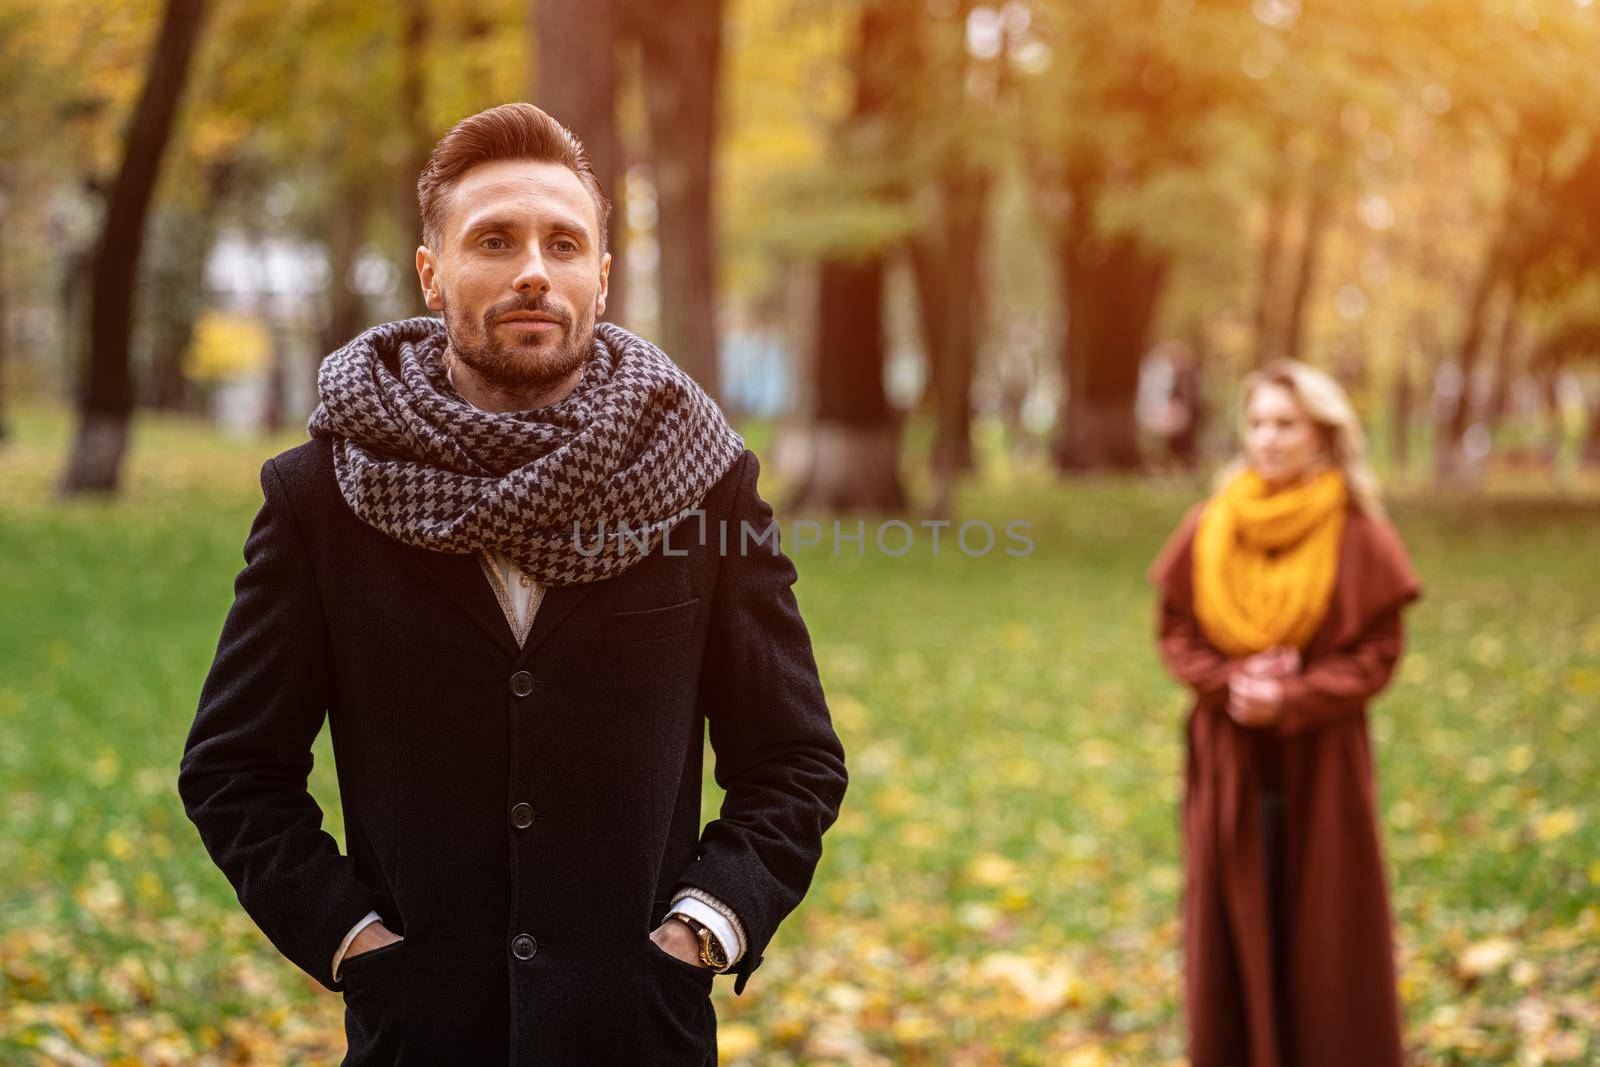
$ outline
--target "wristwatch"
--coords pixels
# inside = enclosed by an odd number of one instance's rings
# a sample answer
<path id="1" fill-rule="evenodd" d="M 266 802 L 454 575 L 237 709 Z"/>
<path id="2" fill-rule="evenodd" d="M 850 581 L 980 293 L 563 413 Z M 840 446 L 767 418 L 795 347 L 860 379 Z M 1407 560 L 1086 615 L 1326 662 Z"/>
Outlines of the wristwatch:
<path id="1" fill-rule="evenodd" d="M 703 965 L 719 971 L 726 967 L 729 961 L 721 943 L 706 925 L 681 912 L 672 912 L 670 916 L 683 922 L 697 935 L 699 946 L 699 960 Z"/>

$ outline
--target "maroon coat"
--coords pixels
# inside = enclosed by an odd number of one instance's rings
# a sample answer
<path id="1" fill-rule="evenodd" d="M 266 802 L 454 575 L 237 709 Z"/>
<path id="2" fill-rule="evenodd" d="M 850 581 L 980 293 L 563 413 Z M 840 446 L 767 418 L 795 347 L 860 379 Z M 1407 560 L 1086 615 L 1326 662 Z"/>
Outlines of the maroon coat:
<path id="1" fill-rule="evenodd" d="M 1187 724 L 1187 758 L 1182 820 L 1186 873 L 1183 913 L 1187 1019 L 1192 1067 L 1386 1067 L 1403 1062 L 1401 1022 L 1366 704 L 1388 681 L 1404 645 L 1400 610 L 1422 592 L 1396 530 L 1385 521 L 1350 510 L 1341 539 L 1336 583 L 1327 616 L 1302 653 L 1302 674 L 1284 680 L 1284 716 L 1274 728 L 1243 728 L 1227 713 L 1227 680 L 1235 664 L 1204 636 L 1193 611 L 1191 543 L 1202 505 L 1191 508 L 1149 569 L 1149 579 L 1160 589 L 1159 651 L 1170 671 L 1197 693 Z M 1269 874 L 1259 797 L 1264 788 L 1281 790 L 1279 857 L 1275 881 L 1282 937 L 1275 966 L 1268 907 Z"/>

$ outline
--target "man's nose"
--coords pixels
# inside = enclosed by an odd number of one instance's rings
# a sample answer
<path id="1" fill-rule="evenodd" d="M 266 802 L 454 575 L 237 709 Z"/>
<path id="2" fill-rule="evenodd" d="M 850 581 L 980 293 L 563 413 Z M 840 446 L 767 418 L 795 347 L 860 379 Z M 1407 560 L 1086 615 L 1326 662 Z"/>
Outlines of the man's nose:
<path id="1" fill-rule="evenodd" d="M 518 292 L 548 292 L 550 287 L 549 279 L 539 247 L 535 245 L 530 247 L 523 259 L 513 285 Z"/>

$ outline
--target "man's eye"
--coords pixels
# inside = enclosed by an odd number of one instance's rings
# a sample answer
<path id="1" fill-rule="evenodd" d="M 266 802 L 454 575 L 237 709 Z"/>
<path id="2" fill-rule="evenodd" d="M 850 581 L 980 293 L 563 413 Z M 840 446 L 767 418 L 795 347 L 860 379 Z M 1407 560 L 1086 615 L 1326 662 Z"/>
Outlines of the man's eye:
<path id="1" fill-rule="evenodd" d="M 485 239 L 482 243 L 485 247 L 489 247 L 491 243 L 497 243 L 503 246 L 505 245 L 505 241 L 501 238 L 495 237 Z M 499 249 L 490 249 L 494 251 Z"/>
<path id="2" fill-rule="evenodd" d="M 561 240 L 554 243 L 560 249 L 558 250 L 572 252 L 577 250 L 577 246 L 569 240 Z"/>

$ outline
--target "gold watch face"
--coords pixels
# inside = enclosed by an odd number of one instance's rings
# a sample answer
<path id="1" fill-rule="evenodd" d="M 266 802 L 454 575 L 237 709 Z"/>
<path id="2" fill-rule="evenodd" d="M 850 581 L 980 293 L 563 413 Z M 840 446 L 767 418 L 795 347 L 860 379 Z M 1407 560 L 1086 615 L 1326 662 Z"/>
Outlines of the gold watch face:
<path id="1" fill-rule="evenodd" d="M 720 945 L 713 936 L 708 928 L 701 925 L 698 929 L 700 944 L 700 954 L 701 962 L 710 967 L 719 969 L 724 966 L 727 962 Z"/>

